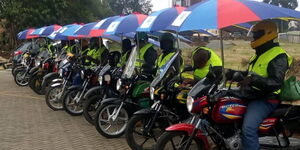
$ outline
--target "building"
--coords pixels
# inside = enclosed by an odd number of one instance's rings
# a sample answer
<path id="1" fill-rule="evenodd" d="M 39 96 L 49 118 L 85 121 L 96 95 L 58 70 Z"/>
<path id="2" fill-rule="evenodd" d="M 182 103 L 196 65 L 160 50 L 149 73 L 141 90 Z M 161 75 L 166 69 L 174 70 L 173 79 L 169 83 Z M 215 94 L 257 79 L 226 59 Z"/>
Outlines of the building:
<path id="1" fill-rule="evenodd" d="M 177 5 L 181 6 L 188 7 L 192 5 L 202 1 L 203 0 L 172 0 L 173 5 Z"/>

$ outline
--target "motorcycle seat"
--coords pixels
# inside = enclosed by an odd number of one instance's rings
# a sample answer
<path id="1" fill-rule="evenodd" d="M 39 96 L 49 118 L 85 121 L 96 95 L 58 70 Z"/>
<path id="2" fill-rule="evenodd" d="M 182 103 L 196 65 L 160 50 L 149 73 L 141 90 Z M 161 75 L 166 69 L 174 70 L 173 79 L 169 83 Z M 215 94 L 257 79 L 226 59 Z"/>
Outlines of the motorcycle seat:
<path id="1" fill-rule="evenodd" d="M 281 105 L 276 109 L 275 109 L 273 113 L 269 116 L 272 117 L 277 117 L 282 118 L 282 117 L 286 118 L 290 118 L 299 117 L 300 115 L 300 108 L 299 106 L 287 105 Z"/>

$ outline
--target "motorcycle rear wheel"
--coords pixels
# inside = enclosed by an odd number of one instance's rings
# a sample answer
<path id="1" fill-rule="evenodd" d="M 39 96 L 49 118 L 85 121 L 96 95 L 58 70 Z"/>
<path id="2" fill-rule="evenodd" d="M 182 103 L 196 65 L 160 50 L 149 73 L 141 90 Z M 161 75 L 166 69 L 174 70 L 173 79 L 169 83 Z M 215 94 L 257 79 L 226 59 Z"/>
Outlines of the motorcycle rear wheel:
<path id="1" fill-rule="evenodd" d="M 64 94 L 60 92 L 62 92 L 62 86 L 58 86 L 56 87 L 49 87 L 49 89 L 47 90 L 45 98 L 47 106 L 53 110 L 55 111 L 59 110 L 63 110 L 62 99 L 58 100 L 57 97 L 60 94 Z M 63 97 L 62 95 L 61 98 Z"/>

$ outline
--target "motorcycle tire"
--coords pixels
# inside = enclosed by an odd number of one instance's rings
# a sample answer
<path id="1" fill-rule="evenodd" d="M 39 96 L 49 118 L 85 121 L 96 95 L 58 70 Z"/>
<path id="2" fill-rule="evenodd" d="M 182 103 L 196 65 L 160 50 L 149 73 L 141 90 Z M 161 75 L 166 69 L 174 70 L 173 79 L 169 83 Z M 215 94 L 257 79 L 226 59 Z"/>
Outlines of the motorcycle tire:
<path id="1" fill-rule="evenodd" d="M 42 85 L 43 76 L 37 75 L 33 76 L 32 76 L 29 81 L 29 87 L 36 93 L 40 95 L 43 95 L 44 93 L 42 89 L 41 83 Z"/>
<path id="2" fill-rule="evenodd" d="M 183 149 L 185 146 L 185 144 L 184 144 L 179 147 L 174 147 L 178 144 L 174 145 L 174 138 L 177 137 L 187 137 L 184 139 L 188 139 L 189 138 L 187 133 L 182 131 L 169 131 L 164 133 L 163 134 L 159 139 L 154 149 L 155 150 L 166 150 L 179 149 Z M 191 150 L 205 150 L 205 146 L 203 141 L 197 138 L 194 138 L 189 148 Z M 169 141 L 173 145 L 167 145 Z M 182 141 L 183 143 L 187 143 L 181 139 L 180 141 Z"/>
<path id="3" fill-rule="evenodd" d="M 63 94 L 62 99 L 63 107 L 65 111 L 69 114 L 73 116 L 79 116 L 83 114 L 83 109 L 82 104 L 75 104 L 74 100 L 75 95 L 76 97 L 77 92 L 79 92 L 82 90 L 68 90 Z M 72 110 L 71 106 L 72 107 L 74 107 L 74 109 L 79 108 L 79 110 Z M 74 104 L 72 104 L 73 102 Z"/>
<path id="4" fill-rule="evenodd" d="M 127 110 L 123 107 L 120 110 L 120 112 L 117 118 L 119 121 L 120 119 L 120 114 L 123 113 L 124 115 L 122 120 L 125 122 L 123 126 L 122 126 L 120 130 L 114 133 L 108 133 L 108 131 L 112 125 L 112 124 L 109 123 L 114 121 L 109 121 L 110 119 L 109 117 L 102 113 L 109 112 L 108 116 L 109 115 L 112 115 L 112 112 L 120 106 L 119 105 L 113 104 L 103 103 L 98 109 L 96 113 L 96 117 L 95 124 L 96 130 L 103 136 L 107 138 L 117 138 L 121 136 L 125 133 L 126 126 L 129 119 L 129 115 Z M 106 128 L 101 125 L 103 125 L 102 123 L 110 124 Z M 107 120 L 103 119 L 102 117 L 106 118 L 107 116 Z M 109 108 L 114 108 L 112 109 Z M 115 124 L 115 121 L 114 122 Z"/>
<path id="5" fill-rule="evenodd" d="M 156 141 L 165 130 L 165 127 L 167 127 L 170 125 L 165 125 L 165 126 L 160 128 L 158 127 L 155 128 L 156 131 L 154 132 L 153 128 L 151 131 L 153 134 L 154 135 L 143 135 L 144 127 L 147 125 L 145 124 L 150 124 L 150 121 L 154 121 L 152 119 L 153 116 L 145 115 L 133 115 L 128 122 L 125 133 L 125 136 L 127 143 L 132 150 L 136 150 L 153 149 L 153 148 L 156 143 Z M 161 121 L 157 120 L 155 124 L 153 125 L 160 123 L 164 123 L 160 120 Z M 135 132 L 140 137 L 134 136 L 134 135 Z M 135 129 L 137 128 L 141 127 L 140 128 L 142 129 Z M 140 131 L 143 133 L 138 133 Z"/>
<path id="6" fill-rule="evenodd" d="M 93 125 L 95 125 L 95 120 L 97 108 L 99 108 L 101 104 L 101 99 L 102 101 L 103 96 L 99 95 L 95 95 L 91 97 L 84 102 L 83 107 L 83 115 L 88 122 Z M 93 110 L 94 114 L 91 113 Z"/>
<path id="7" fill-rule="evenodd" d="M 26 72 L 26 70 L 24 69 L 17 69 L 13 72 L 15 72 L 14 75 L 14 79 L 15 83 L 19 86 L 27 86 L 29 83 L 27 78 L 25 76 L 24 80 L 22 77 Z"/>
<path id="8" fill-rule="evenodd" d="M 59 110 L 63 110 L 63 107 L 62 102 L 60 99 L 57 103 L 55 99 L 56 97 L 62 89 L 62 86 L 58 86 L 56 87 L 49 87 L 49 88 L 46 93 L 45 96 L 46 103 L 48 107 L 55 111 Z M 61 99 L 63 96 L 62 94 Z"/>

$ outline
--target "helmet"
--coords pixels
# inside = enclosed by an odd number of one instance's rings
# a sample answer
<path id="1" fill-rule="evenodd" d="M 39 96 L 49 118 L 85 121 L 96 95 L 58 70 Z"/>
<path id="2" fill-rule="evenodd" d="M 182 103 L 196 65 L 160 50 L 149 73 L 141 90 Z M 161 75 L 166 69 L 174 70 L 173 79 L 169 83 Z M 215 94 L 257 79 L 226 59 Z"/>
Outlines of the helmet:
<path id="1" fill-rule="evenodd" d="M 137 32 L 135 35 L 135 39 L 136 41 L 138 37 L 139 42 L 140 40 L 144 41 L 148 41 L 148 35 L 144 32 Z"/>
<path id="2" fill-rule="evenodd" d="M 169 40 L 173 42 L 175 41 L 175 37 L 170 33 L 165 33 L 161 35 L 159 39 L 160 42 L 164 40 Z"/>
<path id="3" fill-rule="evenodd" d="M 269 20 L 265 20 L 258 23 L 251 27 L 249 33 L 252 33 L 253 41 L 251 41 L 251 46 L 252 48 L 256 48 L 262 45 L 267 42 L 272 40 L 278 37 L 277 25 L 273 22 Z"/>

